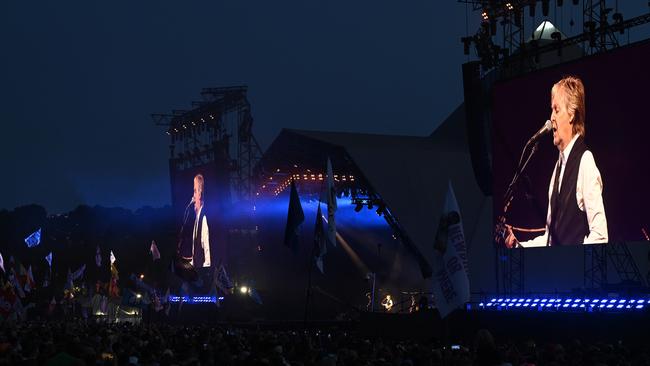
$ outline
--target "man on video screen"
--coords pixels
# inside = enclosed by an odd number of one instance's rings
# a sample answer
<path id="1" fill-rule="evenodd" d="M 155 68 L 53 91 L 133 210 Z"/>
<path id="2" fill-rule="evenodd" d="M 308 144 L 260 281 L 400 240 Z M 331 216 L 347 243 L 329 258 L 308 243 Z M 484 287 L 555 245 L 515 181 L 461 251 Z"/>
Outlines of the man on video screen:
<path id="1" fill-rule="evenodd" d="M 188 260 L 195 268 L 210 267 L 211 263 L 210 248 L 210 241 L 208 223 L 204 201 L 204 179 L 202 174 L 198 174 L 194 177 L 193 186 L 193 195 L 192 200 L 193 204 L 194 220 L 188 220 L 186 229 L 184 227 L 184 233 L 191 233 L 191 237 L 186 234 L 181 246 L 181 254 L 184 259 Z M 191 232 L 189 226 L 191 224 Z"/>
<path id="2" fill-rule="evenodd" d="M 508 247 L 526 247 L 606 243 L 608 239 L 607 221 L 602 196 L 603 182 L 592 153 L 588 149 L 584 141 L 585 131 L 585 94 L 583 82 L 575 76 L 568 76 L 557 82 L 551 89 L 551 121 L 553 129 L 553 142 L 559 151 L 559 157 L 551 177 L 548 193 L 549 197 L 545 233 L 529 241 L 519 242 L 509 227 L 507 232 L 506 243 Z"/>

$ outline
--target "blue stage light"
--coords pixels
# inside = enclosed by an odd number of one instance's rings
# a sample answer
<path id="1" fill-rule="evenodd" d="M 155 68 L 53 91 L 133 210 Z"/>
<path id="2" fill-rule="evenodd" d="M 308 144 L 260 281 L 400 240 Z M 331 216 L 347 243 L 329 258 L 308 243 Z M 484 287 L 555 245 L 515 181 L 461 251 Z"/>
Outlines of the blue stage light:
<path id="1" fill-rule="evenodd" d="M 644 305 L 636 305 L 636 307 L 634 308 L 639 309 L 643 309 L 644 307 Z"/>
<path id="2" fill-rule="evenodd" d="M 642 304 L 645 303 L 645 300 L 638 300 L 637 302 L 638 304 Z"/>
<path id="3" fill-rule="evenodd" d="M 530 303 L 531 301 L 531 299 L 529 298 L 525 300 L 525 302 Z"/>
<path id="4" fill-rule="evenodd" d="M 545 307 L 549 307 L 553 305 L 549 303 L 545 305 L 547 306 Z"/>
<path id="5" fill-rule="evenodd" d="M 612 304 L 608 304 L 606 307 L 607 309 L 608 307 L 608 309 L 613 307 L 613 305 Z"/>
<path id="6" fill-rule="evenodd" d="M 535 303 L 539 302 L 539 299 L 536 298 L 532 301 Z"/>
<path id="7" fill-rule="evenodd" d="M 616 299 L 613 299 L 608 302 L 612 303 L 615 303 L 616 301 Z"/>
<path id="8" fill-rule="evenodd" d="M 496 302 L 496 298 L 494 298 L 489 301 L 491 302 Z"/>
<path id="9" fill-rule="evenodd" d="M 597 303 L 601 300 L 598 299 L 595 299 L 594 298 L 593 303 Z"/>
<path id="10" fill-rule="evenodd" d="M 631 302 L 629 303 L 634 303 L 637 301 L 633 299 L 629 301 Z"/>
<path id="11" fill-rule="evenodd" d="M 573 308 L 575 308 L 579 305 L 575 303 L 570 306 Z"/>
<path id="12" fill-rule="evenodd" d="M 565 299 L 565 302 L 569 302 L 569 303 L 573 301 L 572 299 Z"/>
<path id="13" fill-rule="evenodd" d="M 531 304 L 527 303 L 524 303 L 523 306 L 525 307 L 527 307 Z"/>
<path id="14" fill-rule="evenodd" d="M 575 299 L 574 302 L 577 303 L 581 302 L 581 299 Z"/>
<path id="15" fill-rule="evenodd" d="M 504 299 L 500 298 L 496 301 L 500 303 L 504 301 L 502 300 Z"/>
<path id="16" fill-rule="evenodd" d="M 620 304 L 615 307 L 618 309 L 622 308 L 625 306 L 621 304 Z"/>
<path id="17" fill-rule="evenodd" d="M 479 303 L 480 308 L 481 307 L 484 307 L 484 303 L 480 302 L 482 303 Z"/>
<path id="18" fill-rule="evenodd" d="M 518 302 L 522 302 L 525 300 L 523 299 L 518 299 L 517 303 Z"/>
<path id="19" fill-rule="evenodd" d="M 580 304 L 580 308 L 585 308 L 585 304 Z"/>
<path id="20" fill-rule="evenodd" d="M 546 303 L 547 302 L 547 298 L 546 300 L 545 298 L 541 300 L 542 303 Z"/>
<path id="21" fill-rule="evenodd" d="M 563 307 L 565 308 L 569 306 L 569 304 L 564 304 Z"/>
<path id="22" fill-rule="evenodd" d="M 619 300 L 619 303 L 624 303 L 627 301 L 623 299 L 624 300 Z"/>
<path id="23" fill-rule="evenodd" d="M 523 304 L 519 303 L 516 303 L 515 306 L 517 307 L 519 307 Z"/>

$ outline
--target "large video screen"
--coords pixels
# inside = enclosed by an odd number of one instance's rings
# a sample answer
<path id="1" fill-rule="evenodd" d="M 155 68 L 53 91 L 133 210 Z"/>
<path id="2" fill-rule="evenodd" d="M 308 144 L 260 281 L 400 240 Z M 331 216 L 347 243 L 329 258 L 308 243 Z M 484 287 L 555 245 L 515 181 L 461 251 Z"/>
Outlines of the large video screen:
<path id="1" fill-rule="evenodd" d="M 497 83 L 493 89 L 492 102 L 493 182 L 494 204 L 493 211 L 495 223 L 505 223 L 507 241 L 496 241 L 509 247 L 557 246 L 646 240 L 650 225 L 650 77 L 648 66 L 650 58 L 650 42 L 646 41 L 535 72 L 521 77 Z M 520 157 L 529 139 L 540 130 L 547 120 L 551 120 L 551 132 L 539 137 L 537 149 L 513 188 L 514 194 L 505 214 L 505 197 L 509 186 L 520 165 Z M 567 85 L 558 86 L 553 101 L 551 91 L 554 85 L 567 76 L 576 76 L 584 84 L 584 133 L 573 126 L 579 113 L 571 113 L 571 102 L 579 99 L 579 93 Z"/>
<path id="2" fill-rule="evenodd" d="M 193 286 L 189 292 L 203 294 L 211 286 L 215 269 L 222 265 L 228 268 L 227 237 L 228 224 L 226 215 L 231 205 L 228 170 L 213 163 L 208 163 L 203 165 L 175 171 L 172 175 L 172 198 L 176 219 L 176 225 L 173 229 L 177 235 L 176 252 L 176 274 Z"/>

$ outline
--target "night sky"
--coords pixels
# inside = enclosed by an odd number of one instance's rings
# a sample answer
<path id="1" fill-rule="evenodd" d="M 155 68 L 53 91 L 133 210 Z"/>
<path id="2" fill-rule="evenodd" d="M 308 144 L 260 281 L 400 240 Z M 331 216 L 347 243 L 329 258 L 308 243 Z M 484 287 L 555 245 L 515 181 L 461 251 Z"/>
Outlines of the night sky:
<path id="1" fill-rule="evenodd" d="M 1 160 L 0 210 L 32 203 L 43 205 L 51 214 L 67 211 L 81 204 L 134 208 L 170 204 L 168 135 L 149 118 L 151 113 L 190 108 L 191 101 L 200 99 L 201 88 L 247 84 L 255 122 L 254 132 L 264 151 L 283 127 L 291 128 L 393 134 L 428 135 L 463 100 L 461 64 L 467 61 L 460 38 L 477 30 L 480 12 L 469 12 L 470 22 L 466 24 L 466 5 L 453 1 L 303 1 L 197 1 L 189 3 L 166 1 L 94 2 L 82 1 L 42 2 L 4 1 L 0 6 L 1 68 L 0 81 Z M 647 1 L 635 1 L 622 10 L 632 16 L 648 12 Z M 569 23 L 571 5 L 564 5 L 566 15 L 556 17 L 558 25 Z M 632 38 L 648 37 L 647 26 L 643 33 L 632 31 Z M 560 27 L 568 36 L 573 33 Z M 540 8 L 536 20 L 541 21 Z"/>

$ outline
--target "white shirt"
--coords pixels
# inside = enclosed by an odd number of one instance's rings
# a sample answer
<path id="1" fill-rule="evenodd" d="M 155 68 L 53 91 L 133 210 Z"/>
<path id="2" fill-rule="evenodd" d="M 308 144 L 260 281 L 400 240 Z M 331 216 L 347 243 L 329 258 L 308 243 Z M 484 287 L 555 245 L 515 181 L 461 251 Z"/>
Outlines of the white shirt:
<path id="1" fill-rule="evenodd" d="M 201 220 L 201 226 L 202 224 L 201 233 L 200 244 L 203 249 L 204 253 L 204 260 L 203 267 L 210 267 L 211 263 L 210 255 L 209 232 L 207 222 L 207 217 L 203 217 L 203 220 Z M 198 230 L 199 220 L 201 216 L 203 205 L 202 205 L 197 213 L 195 220 L 192 239 L 196 238 Z M 189 262 L 194 265 L 193 261 L 194 253 L 194 245 L 192 245 L 192 258 Z"/>
<path id="2" fill-rule="evenodd" d="M 581 158 L 578 173 L 576 187 L 576 201 L 578 206 L 581 211 L 586 212 L 589 228 L 589 234 L 583 239 L 583 244 L 589 244 L 606 243 L 608 239 L 607 223 L 602 196 L 603 185 L 601 176 L 596 164 L 592 153 L 588 150 L 583 153 Z M 549 200 L 546 223 L 546 229 L 545 233 L 531 240 L 519 243 L 524 247 L 538 247 L 547 245 L 549 227 L 551 220 L 551 211 L 550 204 L 557 166 L 557 164 L 552 174 L 548 192 Z M 558 187 L 559 191 L 561 188 L 564 171 L 568 158 L 575 143 L 579 135 L 575 135 L 571 141 L 559 155 L 559 160 L 561 163 Z M 549 244 L 553 245 L 552 240 Z"/>

